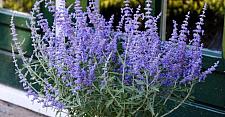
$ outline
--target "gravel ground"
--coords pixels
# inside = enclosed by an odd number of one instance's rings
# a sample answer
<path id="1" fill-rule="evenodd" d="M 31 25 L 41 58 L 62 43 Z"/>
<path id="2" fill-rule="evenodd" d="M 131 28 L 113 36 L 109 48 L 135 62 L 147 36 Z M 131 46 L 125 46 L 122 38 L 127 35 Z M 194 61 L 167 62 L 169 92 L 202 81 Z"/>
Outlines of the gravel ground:
<path id="1" fill-rule="evenodd" d="M 19 106 L 13 104 L 0 100 L 0 117 L 48 117 L 46 116 L 45 116 L 41 114 L 37 113 Z"/>

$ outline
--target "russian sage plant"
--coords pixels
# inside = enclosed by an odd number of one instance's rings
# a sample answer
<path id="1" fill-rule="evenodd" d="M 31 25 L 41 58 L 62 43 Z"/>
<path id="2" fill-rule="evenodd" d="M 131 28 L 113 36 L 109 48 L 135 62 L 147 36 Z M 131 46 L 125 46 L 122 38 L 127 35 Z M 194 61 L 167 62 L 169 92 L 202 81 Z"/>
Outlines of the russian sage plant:
<path id="1" fill-rule="evenodd" d="M 89 1 L 89 5 L 84 12 L 80 4 L 80 0 L 76 0 L 70 7 L 60 6 L 60 10 L 56 10 L 55 3 L 50 0 L 37 0 L 32 8 L 30 24 L 33 53 L 30 57 L 26 57 L 25 53 L 22 49 L 22 43 L 18 41 L 15 26 L 13 22 L 13 16 L 11 21 L 12 39 L 14 43 L 12 47 L 14 63 L 16 67 L 16 71 L 24 88 L 27 92 L 28 96 L 32 96 L 32 100 L 43 104 L 43 107 L 50 107 L 54 108 L 60 112 L 66 111 L 69 116 L 88 116 L 92 117 L 97 116 L 130 116 L 138 116 L 163 117 L 169 114 L 182 105 L 188 98 L 191 94 L 191 90 L 195 84 L 204 80 L 208 74 L 215 70 L 217 63 L 206 71 L 202 71 L 202 46 L 200 38 L 203 34 L 202 26 L 205 15 L 206 6 L 204 7 L 194 30 L 193 31 L 193 36 L 189 36 L 188 22 L 190 13 L 187 14 L 179 31 L 177 22 L 173 20 L 174 28 L 169 41 L 161 41 L 158 32 L 157 23 L 160 17 L 160 13 L 157 17 L 151 15 L 151 0 L 146 0 L 145 13 L 141 13 L 141 9 L 140 5 L 136 10 L 129 7 L 129 0 L 124 0 L 124 6 L 121 10 L 121 17 L 118 23 L 118 26 L 114 27 L 114 15 L 107 21 L 99 12 L 94 1 Z M 53 23 L 49 24 L 47 19 L 40 9 L 41 3 L 44 3 L 49 12 L 53 18 Z M 14 51 L 18 52 L 19 56 L 23 62 L 23 66 L 18 66 L 16 56 Z M 60 27 L 57 35 L 56 33 L 56 27 Z M 141 25 L 145 27 L 144 29 L 140 28 Z M 187 38 L 192 37 L 192 39 Z"/>

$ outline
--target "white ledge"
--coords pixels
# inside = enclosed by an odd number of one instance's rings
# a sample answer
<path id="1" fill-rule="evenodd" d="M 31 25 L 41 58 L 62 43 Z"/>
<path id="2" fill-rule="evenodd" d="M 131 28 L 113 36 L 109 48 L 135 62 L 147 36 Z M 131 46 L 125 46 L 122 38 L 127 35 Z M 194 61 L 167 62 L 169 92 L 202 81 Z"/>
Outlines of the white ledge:
<path id="1" fill-rule="evenodd" d="M 2 84 L 0 84 L 0 100 L 1 100 L 14 104 L 18 106 L 23 107 L 27 109 L 31 110 L 35 112 L 40 113 L 47 116 L 54 117 L 56 116 L 56 111 L 55 111 L 51 108 L 44 108 L 43 109 L 42 104 L 35 102 L 34 103 L 30 101 L 30 99 L 26 96 L 26 92 L 13 88 L 10 87 Z M 62 113 L 60 117 L 65 117 L 66 115 Z"/>

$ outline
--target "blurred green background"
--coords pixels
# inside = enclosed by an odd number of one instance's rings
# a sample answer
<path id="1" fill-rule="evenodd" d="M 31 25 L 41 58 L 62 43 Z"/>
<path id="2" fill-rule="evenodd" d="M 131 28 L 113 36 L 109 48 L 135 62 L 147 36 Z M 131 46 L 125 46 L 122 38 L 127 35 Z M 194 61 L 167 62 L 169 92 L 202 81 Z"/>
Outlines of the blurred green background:
<path id="1" fill-rule="evenodd" d="M 205 4 L 203 3 L 207 3 L 209 7 L 209 9 L 211 9 L 216 13 L 222 14 L 224 13 L 225 5 L 225 0 L 168 0 L 168 9 L 171 10 L 169 9 L 173 10 L 174 13 L 185 12 L 190 11 L 188 10 L 200 12 L 202 7 Z M 35 0 L 3 0 L 3 8 L 6 8 L 15 10 L 23 12 L 29 12 Z M 112 7 L 121 7 L 123 4 L 123 0 L 100 0 L 100 8 L 102 9 L 106 9 Z M 138 4 L 144 5 L 144 0 L 131 0 L 131 4 L 136 6 Z M 76 0 L 67 0 L 68 3 L 72 3 Z M 86 0 L 82 0 L 80 1 L 84 1 Z"/>
<path id="2" fill-rule="evenodd" d="M 203 5 L 206 3 L 208 5 L 208 9 L 209 9 L 216 13 L 217 14 L 224 14 L 225 6 L 225 0 L 168 0 L 168 9 L 175 13 L 178 13 L 190 11 L 197 11 L 199 14 L 202 9 Z"/>
<path id="3" fill-rule="evenodd" d="M 203 38 L 204 47 L 207 48 L 215 50 L 220 50 L 222 49 L 221 42 L 222 44 L 223 30 L 224 19 L 225 9 L 225 0 L 167 0 L 167 16 L 166 35 L 167 39 L 169 38 L 172 31 L 172 20 L 177 20 L 179 24 L 181 24 L 184 18 L 185 14 L 189 11 L 191 11 L 190 28 L 191 29 L 193 29 L 204 4 L 206 3 L 208 5 L 206 13 L 206 23 L 204 27 L 206 34 Z M 108 21 L 112 14 L 115 18 L 115 22 L 118 22 L 120 15 L 120 9 L 123 5 L 123 0 L 99 0 L 100 2 L 100 11 Z M 30 11 L 35 0 L 3 0 L 3 8 L 5 8 L 19 11 L 24 12 L 28 12 Z M 131 0 L 131 5 L 134 9 L 137 5 L 141 5 L 142 7 L 141 11 L 144 12 L 143 6 L 144 7 L 145 5 L 144 0 Z M 161 6 L 160 0 L 155 0 L 155 5 L 151 5 L 156 7 L 155 11 L 153 11 L 153 15 L 157 15 L 161 10 L 160 6 Z M 75 0 L 66 0 L 67 2 L 67 6 L 68 6 L 73 3 L 74 3 Z M 86 6 L 88 0 L 81 0 L 81 2 L 82 6 Z M 114 23 L 114 26 L 118 24 Z"/>
<path id="4" fill-rule="evenodd" d="M 30 11 L 35 0 L 3 0 L 3 8 L 11 9 L 14 10 L 24 12 L 29 12 Z"/>
<path id="5" fill-rule="evenodd" d="M 11 9 L 14 10 L 24 12 L 29 12 L 31 10 L 32 6 L 35 1 L 36 0 L 3 0 L 3 8 Z M 100 0 L 100 8 L 105 9 L 112 7 L 121 7 L 123 4 L 123 0 Z M 144 3 L 144 0 L 131 0 L 131 4 L 133 5 L 142 4 Z M 65 0 L 67 1 L 67 5 L 71 4 L 72 2 L 73 4 L 75 0 Z M 87 1 L 89 0 L 81 0 L 81 2 Z"/>

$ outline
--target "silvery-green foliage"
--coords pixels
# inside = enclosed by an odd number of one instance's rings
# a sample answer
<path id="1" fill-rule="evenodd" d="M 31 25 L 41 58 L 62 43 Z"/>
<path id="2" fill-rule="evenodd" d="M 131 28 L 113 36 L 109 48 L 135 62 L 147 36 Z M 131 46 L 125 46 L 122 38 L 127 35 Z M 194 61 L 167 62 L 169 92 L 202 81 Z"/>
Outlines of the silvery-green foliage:
<path id="1" fill-rule="evenodd" d="M 205 15 L 206 5 L 203 9 L 202 13 L 199 18 L 199 22 L 196 23 L 196 28 L 193 32 L 193 39 L 189 42 L 190 46 L 187 46 L 187 38 L 189 34 L 188 24 L 189 16 L 189 12 L 181 25 L 181 30 L 178 30 L 176 21 L 174 21 L 174 29 L 170 39 L 166 42 L 160 40 L 157 24 L 159 20 L 160 14 L 156 17 L 151 15 L 151 0 L 146 0 L 145 13 L 140 13 L 140 6 L 135 10 L 129 6 L 129 0 L 124 0 L 124 6 L 121 10 L 122 15 L 118 24 L 114 29 L 114 15 L 107 21 L 99 12 L 95 5 L 95 1 L 90 1 L 86 12 L 82 11 L 80 4 L 80 0 L 76 0 L 74 4 L 68 8 L 61 6 L 57 12 L 55 7 L 55 3 L 50 0 L 38 0 L 34 5 L 31 14 L 32 16 L 30 22 L 32 45 L 34 49 L 30 58 L 26 58 L 21 43 L 17 39 L 16 29 L 12 18 L 11 23 L 11 27 L 14 44 L 13 45 L 13 57 L 17 72 L 21 82 L 28 95 L 33 97 L 33 100 L 43 104 L 44 107 L 52 107 L 60 111 L 66 110 L 70 116 L 150 116 L 154 117 L 161 116 L 163 117 L 177 109 L 191 94 L 191 90 L 196 83 L 204 80 L 206 76 L 214 70 L 218 63 L 205 71 L 201 71 L 202 59 L 202 45 L 199 40 L 203 34 L 202 26 Z M 40 10 L 40 3 L 44 3 L 49 12 L 53 17 L 53 25 L 48 24 L 48 20 Z M 23 68 L 18 66 L 14 50 L 18 52 L 23 61 Z M 168 106 L 168 101 L 174 100 L 175 106 Z M 140 31 L 140 25 L 144 25 L 145 29 Z M 56 27 L 60 27 L 58 32 L 56 35 Z"/>

